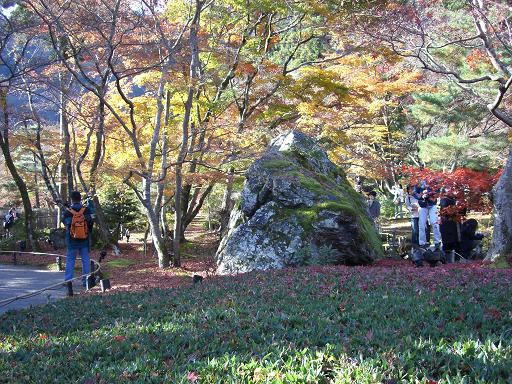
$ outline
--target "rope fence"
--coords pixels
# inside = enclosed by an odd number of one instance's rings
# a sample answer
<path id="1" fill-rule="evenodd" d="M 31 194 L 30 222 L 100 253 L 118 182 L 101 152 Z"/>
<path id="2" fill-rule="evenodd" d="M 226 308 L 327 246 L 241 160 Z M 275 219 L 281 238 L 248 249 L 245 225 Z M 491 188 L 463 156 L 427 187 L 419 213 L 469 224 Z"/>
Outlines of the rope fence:
<path id="1" fill-rule="evenodd" d="M 110 288 L 110 283 L 109 279 L 103 279 L 101 271 L 101 261 L 106 256 L 106 252 L 100 255 L 99 261 L 90 258 L 92 272 L 82 275 L 45 287 L 41 288 L 35 291 L 20 295 L 5 299 L 0 301 L 0 308 L 8 305 L 15 301 L 30 298 L 49 290 L 53 290 L 58 287 L 62 287 L 62 286 L 77 280 L 86 279 L 88 289 L 89 289 L 96 285 L 95 277 L 99 277 L 102 291 L 104 291 Z M 67 256 L 61 254 L 40 252 L 17 251 L 3 250 L 0 252 L 4 253 L 20 255 L 31 255 L 54 256 L 56 257 L 56 261 L 59 267 L 59 272 L 61 269 L 61 260 Z M 81 258 L 77 256 L 76 260 L 81 260 Z"/>

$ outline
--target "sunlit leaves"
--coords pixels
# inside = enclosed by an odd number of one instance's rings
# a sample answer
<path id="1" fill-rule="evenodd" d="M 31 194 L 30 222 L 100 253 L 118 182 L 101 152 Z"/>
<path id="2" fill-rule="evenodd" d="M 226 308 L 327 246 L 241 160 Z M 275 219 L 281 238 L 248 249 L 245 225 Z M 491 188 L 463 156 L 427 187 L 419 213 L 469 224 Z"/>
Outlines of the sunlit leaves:
<path id="1" fill-rule="evenodd" d="M 326 65 L 301 69 L 295 81 L 289 88 L 288 92 L 300 101 L 297 105 L 297 110 L 300 115 L 299 124 L 304 130 L 327 140 L 333 161 L 342 164 L 347 161 L 354 172 L 377 175 L 380 169 L 378 165 L 391 160 L 396 153 L 395 143 L 402 138 L 402 134 L 397 127 L 401 124 L 400 119 L 404 111 L 407 96 L 423 88 L 419 83 L 421 79 L 420 74 L 402 63 L 400 59 L 384 48 L 382 55 L 358 54 L 347 55 Z"/>

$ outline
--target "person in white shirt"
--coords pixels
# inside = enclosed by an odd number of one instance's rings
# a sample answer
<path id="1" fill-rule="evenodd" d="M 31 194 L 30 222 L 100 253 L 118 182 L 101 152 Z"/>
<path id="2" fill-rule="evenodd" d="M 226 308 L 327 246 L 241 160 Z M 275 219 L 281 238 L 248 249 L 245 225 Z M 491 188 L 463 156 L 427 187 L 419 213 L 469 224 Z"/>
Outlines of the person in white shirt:
<path id="1" fill-rule="evenodd" d="M 414 186 L 408 184 L 406 191 L 407 193 L 405 199 L 405 205 L 410 214 L 412 234 L 411 239 L 413 245 L 419 245 L 419 206 L 418 201 L 414 195 Z"/>
<path id="2" fill-rule="evenodd" d="M 395 206 L 394 215 L 394 219 L 398 219 L 397 218 L 399 214 L 401 219 L 403 218 L 403 213 L 404 193 L 403 188 L 401 184 L 395 183 L 392 189 L 393 198 L 393 202 Z"/>

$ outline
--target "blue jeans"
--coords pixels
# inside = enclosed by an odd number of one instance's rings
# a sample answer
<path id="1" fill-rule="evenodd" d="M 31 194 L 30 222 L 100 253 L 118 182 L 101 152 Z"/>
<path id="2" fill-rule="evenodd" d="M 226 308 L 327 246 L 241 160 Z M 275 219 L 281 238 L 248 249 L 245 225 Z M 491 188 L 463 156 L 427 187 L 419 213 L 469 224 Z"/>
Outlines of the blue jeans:
<path id="1" fill-rule="evenodd" d="M 411 218 L 411 223 L 412 233 L 411 240 L 413 245 L 419 245 L 419 217 L 415 217 Z"/>
<path id="2" fill-rule="evenodd" d="M 437 207 L 435 206 L 420 207 L 419 214 L 419 244 L 420 246 L 428 244 L 427 239 L 427 219 L 433 229 L 434 240 L 435 244 L 441 243 L 441 237 L 439 227 L 437 211 Z"/>
<path id="3" fill-rule="evenodd" d="M 82 264 L 82 274 L 87 276 L 90 272 L 90 267 L 89 246 L 77 248 L 68 248 L 66 255 L 66 260 L 65 279 L 66 281 L 72 279 L 74 274 L 74 270 L 76 258 L 76 254 L 79 253 L 81 258 Z M 85 282 L 85 278 L 83 278 L 83 282 Z"/>

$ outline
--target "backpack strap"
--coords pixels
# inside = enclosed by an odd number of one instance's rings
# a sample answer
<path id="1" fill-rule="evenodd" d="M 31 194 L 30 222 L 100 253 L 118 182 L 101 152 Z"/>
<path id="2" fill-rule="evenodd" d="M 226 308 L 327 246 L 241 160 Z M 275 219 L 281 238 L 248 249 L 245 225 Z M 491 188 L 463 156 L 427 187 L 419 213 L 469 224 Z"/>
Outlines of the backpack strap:
<path id="1" fill-rule="evenodd" d="M 73 215 L 80 214 L 84 214 L 84 213 L 86 209 L 87 208 L 83 206 L 79 211 L 77 211 L 71 208 L 67 208 L 67 212 L 68 211 Z"/>

